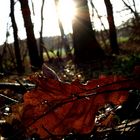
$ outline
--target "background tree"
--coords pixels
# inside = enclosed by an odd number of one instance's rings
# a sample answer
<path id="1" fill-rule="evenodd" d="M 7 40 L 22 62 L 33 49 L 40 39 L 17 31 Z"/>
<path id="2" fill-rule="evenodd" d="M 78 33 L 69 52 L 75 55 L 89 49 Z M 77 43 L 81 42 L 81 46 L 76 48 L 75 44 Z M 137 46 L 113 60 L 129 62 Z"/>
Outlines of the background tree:
<path id="1" fill-rule="evenodd" d="M 44 43 L 42 33 L 43 35 L 43 20 L 44 20 L 43 16 L 43 12 L 45 0 L 42 0 L 41 13 L 41 24 L 40 37 L 40 59 L 42 64 L 44 60 L 43 55 L 43 51 Z"/>
<path id="2" fill-rule="evenodd" d="M 131 6 L 130 1 L 128 4 L 126 1 L 122 0 L 122 1 L 127 9 L 128 10 L 130 10 L 132 15 L 134 16 L 130 19 L 132 20 L 129 20 L 127 24 L 128 24 L 127 28 L 131 30 L 130 39 L 128 40 L 134 41 L 138 41 L 139 43 L 140 39 L 140 16 L 137 10 L 135 1 L 133 0 L 132 1 L 132 5 L 134 6 Z"/>
<path id="3" fill-rule="evenodd" d="M 62 22 L 59 16 L 59 15 L 60 14 L 57 14 L 58 20 L 58 22 L 61 34 L 62 43 L 63 43 L 66 54 L 67 55 L 71 55 L 70 50 L 70 49 L 67 38 L 65 34 Z M 57 13 L 60 12 L 59 11 L 59 0 L 54 0 L 55 2 L 56 9 Z M 58 56 L 61 56 L 59 53 Z"/>
<path id="4" fill-rule="evenodd" d="M 108 46 L 106 40 L 106 39 L 109 35 L 108 31 L 105 26 L 100 15 L 99 15 L 98 11 L 95 6 L 92 0 L 90 0 L 90 3 L 92 7 L 93 12 L 95 10 L 96 13 L 98 18 L 100 21 L 101 25 L 103 28 L 104 29 L 100 31 L 100 35 L 104 46 L 107 48 Z M 93 14 L 93 16 L 94 16 L 94 15 Z M 104 34 L 105 34 L 105 35 L 104 36 Z"/>
<path id="5" fill-rule="evenodd" d="M 77 65 L 82 64 L 90 63 L 95 60 L 102 58 L 104 55 L 104 53 L 100 46 L 95 37 L 90 18 L 88 4 L 87 5 L 87 0 L 74 0 L 74 1 L 76 5 L 76 14 L 72 24 L 73 32 L 73 36 L 74 54 L 74 60 Z"/>
<path id="6" fill-rule="evenodd" d="M 40 59 L 39 55 L 36 41 L 33 29 L 33 25 L 31 20 L 30 11 L 28 3 L 28 0 L 18 0 L 20 1 L 22 13 L 24 21 L 24 25 L 26 30 L 27 38 L 27 44 L 29 52 L 30 62 L 32 67 L 32 71 L 33 70 L 37 68 L 40 68 L 42 64 L 40 60 Z"/>
<path id="7" fill-rule="evenodd" d="M 107 16 L 109 27 L 109 34 L 110 38 L 109 36 L 110 42 L 110 44 L 112 49 L 112 53 L 119 54 L 119 49 L 117 41 L 117 36 L 116 29 L 114 21 L 113 10 L 112 4 L 111 4 L 110 0 L 104 0 L 105 6 L 106 4 Z"/>
<path id="8" fill-rule="evenodd" d="M 18 38 L 18 30 L 15 19 L 14 10 L 14 0 L 10 0 L 10 5 L 11 13 L 10 13 L 12 25 L 13 27 L 14 41 L 15 54 L 16 58 L 17 66 L 17 72 L 19 73 L 23 73 L 24 72 L 24 68 L 23 67 L 21 58 L 19 45 Z"/>
<path id="9" fill-rule="evenodd" d="M 123 0 L 122 1 L 127 8 L 132 12 L 130 13 L 133 13 L 136 20 L 139 20 L 139 15 L 137 11 L 135 2 L 136 1 L 132 0 L 134 9 L 133 9 L 131 5 L 130 5 L 126 2 Z"/>

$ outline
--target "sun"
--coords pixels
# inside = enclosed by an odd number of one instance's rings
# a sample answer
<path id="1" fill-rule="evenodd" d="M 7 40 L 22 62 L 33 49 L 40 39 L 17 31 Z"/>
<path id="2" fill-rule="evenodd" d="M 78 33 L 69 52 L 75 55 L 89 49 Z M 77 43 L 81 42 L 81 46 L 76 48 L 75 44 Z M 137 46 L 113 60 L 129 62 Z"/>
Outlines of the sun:
<path id="1" fill-rule="evenodd" d="M 59 0 L 58 9 L 58 15 L 65 29 L 66 28 L 67 28 L 71 26 L 72 22 L 73 19 L 75 15 L 75 10 L 76 12 L 75 7 L 73 0 Z"/>

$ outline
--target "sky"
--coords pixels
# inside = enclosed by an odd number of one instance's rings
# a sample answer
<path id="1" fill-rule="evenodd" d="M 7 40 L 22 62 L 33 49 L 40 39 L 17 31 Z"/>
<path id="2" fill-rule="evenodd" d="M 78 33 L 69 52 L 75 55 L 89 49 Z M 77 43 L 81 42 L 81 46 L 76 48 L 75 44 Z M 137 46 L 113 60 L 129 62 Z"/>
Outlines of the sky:
<path id="1" fill-rule="evenodd" d="M 59 15 L 64 27 L 66 33 L 72 32 L 71 23 L 71 21 L 74 15 L 74 5 L 73 0 L 60 0 L 59 13 L 55 10 L 54 0 L 45 0 L 44 11 L 44 21 L 43 36 L 51 36 L 60 35 L 60 30 L 58 24 L 57 15 Z M 0 0 L 0 44 L 3 44 L 6 40 L 6 31 L 10 32 L 9 33 L 9 36 L 7 42 L 13 42 L 13 30 L 11 26 L 11 20 L 9 16 L 10 10 L 10 0 Z M 123 22 L 130 18 L 130 16 L 129 11 L 124 11 L 120 13 L 118 12 L 125 8 L 121 0 L 111 0 L 113 7 L 115 21 L 115 25 L 118 26 L 122 24 L 122 22 Z M 29 4 L 31 9 L 31 16 L 34 27 L 34 32 L 37 39 L 39 37 L 40 27 L 41 19 L 40 21 L 40 16 L 41 4 L 42 0 L 32 0 L 34 4 L 34 6 L 35 14 L 32 13 L 32 7 L 31 0 L 29 0 Z M 18 35 L 20 39 L 24 39 L 26 38 L 26 34 L 24 26 L 20 7 L 20 3 L 16 0 L 15 0 L 16 4 L 15 5 L 15 13 L 16 21 L 18 28 Z M 98 11 L 98 12 L 101 17 L 104 24 L 107 29 L 108 27 L 108 23 L 106 17 L 106 10 L 104 2 L 104 0 L 93 0 L 95 6 Z M 101 23 L 100 22 L 97 16 L 95 10 L 94 12 L 94 17 L 93 17 L 95 29 L 98 30 L 102 29 Z M 140 0 L 135 0 L 137 8 L 137 10 L 140 10 Z M 133 0 L 124 0 L 128 2 L 130 2 Z M 90 9 L 91 9 L 90 3 L 89 5 Z"/>

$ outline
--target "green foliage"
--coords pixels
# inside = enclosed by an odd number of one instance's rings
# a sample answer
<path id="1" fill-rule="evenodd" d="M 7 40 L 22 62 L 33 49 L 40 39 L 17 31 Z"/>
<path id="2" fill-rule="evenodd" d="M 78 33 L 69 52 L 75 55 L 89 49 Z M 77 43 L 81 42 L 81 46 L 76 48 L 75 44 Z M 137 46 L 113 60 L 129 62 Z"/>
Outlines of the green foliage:
<path id="1" fill-rule="evenodd" d="M 140 55 L 132 55 L 128 56 L 124 55 L 125 56 L 121 55 L 119 56 L 117 56 L 112 68 L 112 72 L 115 74 L 120 74 L 127 75 L 128 76 L 132 74 L 134 66 L 137 65 L 138 62 L 140 62 Z"/>
<path id="2" fill-rule="evenodd" d="M 124 43 L 128 42 L 129 38 L 130 37 L 118 37 L 118 43 L 121 43 L 119 44 Z"/>

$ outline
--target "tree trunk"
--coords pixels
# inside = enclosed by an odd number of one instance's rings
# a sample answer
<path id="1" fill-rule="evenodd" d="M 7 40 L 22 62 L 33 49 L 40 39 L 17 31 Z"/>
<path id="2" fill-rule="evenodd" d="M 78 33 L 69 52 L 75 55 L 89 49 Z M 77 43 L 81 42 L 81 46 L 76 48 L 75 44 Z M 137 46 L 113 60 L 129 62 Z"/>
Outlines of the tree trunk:
<path id="1" fill-rule="evenodd" d="M 113 12 L 113 8 L 111 3 L 110 0 L 104 0 L 106 7 L 108 20 L 109 28 L 109 34 L 110 38 L 109 36 L 110 42 L 110 44 L 112 49 L 112 53 L 117 54 L 119 54 L 119 49 L 117 39 L 116 27 L 115 26 Z"/>
<path id="2" fill-rule="evenodd" d="M 10 0 L 11 13 L 10 14 L 13 28 L 14 38 L 14 43 L 15 53 L 17 65 L 17 72 L 19 73 L 23 73 L 24 71 L 24 69 L 22 63 L 20 52 L 18 38 L 18 34 L 17 36 L 18 32 L 18 31 L 15 19 L 14 12 L 14 0 Z"/>
<path id="3" fill-rule="evenodd" d="M 26 30 L 27 38 L 27 44 L 29 52 L 30 61 L 32 68 L 32 70 L 35 70 L 41 67 L 42 63 L 41 63 L 39 55 L 36 41 L 34 33 L 33 26 L 31 19 L 29 6 L 28 4 L 28 0 L 18 0 L 20 1 L 22 13 L 24 21 L 24 25 Z"/>
<path id="4" fill-rule="evenodd" d="M 74 19 L 73 20 L 73 26 L 72 24 L 73 30 L 73 36 L 74 54 L 74 59 L 75 63 L 79 65 L 79 64 L 83 64 L 92 63 L 92 61 L 98 60 L 104 56 L 104 53 L 96 39 L 92 27 L 90 19 L 89 11 L 87 3 L 87 0 L 74 0 L 76 4 L 76 13 L 77 13 Z"/>
<path id="5" fill-rule="evenodd" d="M 62 42 L 64 46 L 65 52 L 68 58 L 70 56 L 71 58 L 70 46 L 69 46 L 67 38 L 65 34 L 63 26 L 61 20 L 59 16 L 59 14 L 57 15 L 58 19 L 58 22 L 60 30 Z M 56 11 L 59 12 L 58 7 L 59 9 L 59 7 L 58 3 L 59 5 L 59 0 L 55 0 Z"/>
<path id="6" fill-rule="evenodd" d="M 41 13 L 41 24 L 40 37 L 40 45 L 39 43 L 40 47 L 40 59 L 42 64 L 44 61 L 43 55 L 43 51 L 44 43 L 42 33 L 43 35 L 43 19 L 44 21 L 43 14 L 44 4 L 45 0 L 42 0 Z"/>

